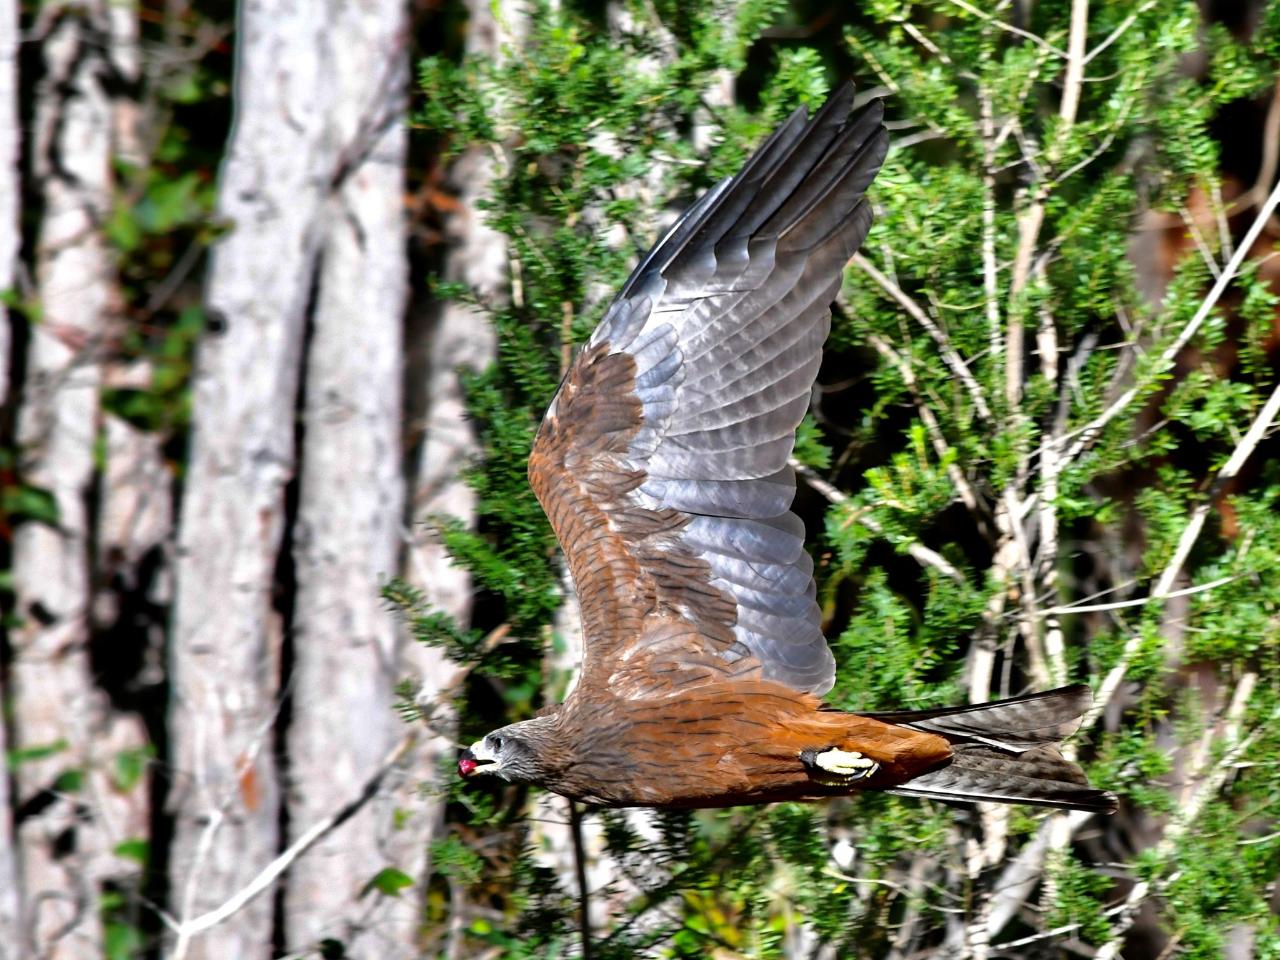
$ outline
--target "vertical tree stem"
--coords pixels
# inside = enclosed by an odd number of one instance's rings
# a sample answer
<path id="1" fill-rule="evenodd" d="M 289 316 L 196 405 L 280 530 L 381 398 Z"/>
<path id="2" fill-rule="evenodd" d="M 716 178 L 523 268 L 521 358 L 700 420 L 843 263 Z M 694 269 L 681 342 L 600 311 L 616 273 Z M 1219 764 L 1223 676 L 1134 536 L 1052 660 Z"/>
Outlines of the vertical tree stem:
<path id="1" fill-rule="evenodd" d="M 574 800 L 567 800 L 575 861 L 575 872 L 577 881 L 579 898 L 579 914 L 582 944 L 582 960 L 591 960 L 592 954 L 589 901 L 589 892 L 586 871 L 586 858 L 581 827 L 582 821 L 582 810 Z"/>

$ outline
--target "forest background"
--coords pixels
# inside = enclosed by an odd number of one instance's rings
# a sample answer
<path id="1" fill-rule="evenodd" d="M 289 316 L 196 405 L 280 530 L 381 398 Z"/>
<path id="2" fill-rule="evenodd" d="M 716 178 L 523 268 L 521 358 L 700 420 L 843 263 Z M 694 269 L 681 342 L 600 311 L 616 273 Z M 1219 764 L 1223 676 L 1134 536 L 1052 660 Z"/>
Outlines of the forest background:
<path id="1" fill-rule="evenodd" d="M 1280 255 L 1280 4 L 1258 0 L 807 2 L 372 0 L 0 0 L 0 695 L 0 957 L 968 957 L 1280 958 Z M 795 454 L 826 628 L 841 668 L 831 702 L 846 708 L 924 707 L 1088 681 L 1098 699 L 1072 749 L 1122 806 L 1112 818 L 862 798 L 702 813 L 585 812 L 518 786 L 458 784 L 455 746 L 563 695 L 581 643 L 555 543 L 523 477 L 531 436 L 567 362 L 637 258 L 695 195 L 731 171 L 781 118 L 847 79 L 886 101 L 893 148 L 872 193 L 878 220 L 835 305 L 832 339 Z"/>

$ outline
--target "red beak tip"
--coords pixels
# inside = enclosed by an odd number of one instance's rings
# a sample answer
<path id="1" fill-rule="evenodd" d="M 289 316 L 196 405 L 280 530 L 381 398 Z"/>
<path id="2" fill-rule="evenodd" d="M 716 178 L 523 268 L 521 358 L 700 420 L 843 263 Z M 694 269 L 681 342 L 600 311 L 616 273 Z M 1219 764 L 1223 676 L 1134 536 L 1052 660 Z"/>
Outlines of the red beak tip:
<path id="1" fill-rule="evenodd" d="M 461 776 L 466 777 L 470 775 L 475 770 L 478 765 L 475 760 L 468 758 L 461 758 L 458 763 L 459 772 Z"/>

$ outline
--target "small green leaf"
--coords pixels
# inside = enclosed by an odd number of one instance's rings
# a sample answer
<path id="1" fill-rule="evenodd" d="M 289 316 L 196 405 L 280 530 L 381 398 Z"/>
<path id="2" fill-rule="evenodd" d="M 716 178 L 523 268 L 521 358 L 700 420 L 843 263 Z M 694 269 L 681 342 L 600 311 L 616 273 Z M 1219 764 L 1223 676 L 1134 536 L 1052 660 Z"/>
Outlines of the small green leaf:
<path id="1" fill-rule="evenodd" d="M 143 944 L 141 931 L 135 926 L 120 922 L 108 922 L 104 927 L 103 942 L 104 956 L 110 960 L 132 960 L 142 954 Z"/>
<path id="2" fill-rule="evenodd" d="M 142 838 L 131 838 L 116 845 L 113 852 L 120 857 L 134 861 L 145 867 L 149 858 L 149 842 Z"/>
<path id="3" fill-rule="evenodd" d="M 806 414 L 797 429 L 794 451 L 795 458 L 804 465 L 817 470 L 828 470 L 831 464 L 831 451 L 824 443 L 821 429 L 811 414 Z"/>
<path id="4" fill-rule="evenodd" d="M 62 771 L 55 780 L 53 786 L 54 791 L 62 793 L 76 793 L 82 789 L 84 781 L 84 772 L 76 767 Z"/>
<path id="5" fill-rule="evenodd" d="M 0 509 L 10 517 L 20 517 L 54 525 L 58 523 L 60 514 L 56 500 L 51 492 L 35 486 L 21 484 L 5 488 L 0 498 Z"/>
<path id="6" fill-rule="evenodd" d="M 7 750 L 7 765 L 9 770 L 15 770 L 24 763 L 37 762 L 53 756 L 67 749 L 69 745 L 65 739 L 60 739 L 51 743 Z"/>
<path id="7" fill-rule="evenodd" d="M 388 896 L 397 896 L 399 892 L 414 885 L 414 880 L 404 872 L 394 867 L 386 867 L 379 871 L 365 886 L 361 893 L 362 897 L 372 890 L 376 890 L 381 893 Z"/>
<path id="8" fill-rule="evenodd" d="M 119 792 L 126 792 L 134 788 L 142 779 L 152 754 L 152 749 L 148 746 L 122 751 L 116 755 L 114 764 L 113 777 L 114 785 Z"/>

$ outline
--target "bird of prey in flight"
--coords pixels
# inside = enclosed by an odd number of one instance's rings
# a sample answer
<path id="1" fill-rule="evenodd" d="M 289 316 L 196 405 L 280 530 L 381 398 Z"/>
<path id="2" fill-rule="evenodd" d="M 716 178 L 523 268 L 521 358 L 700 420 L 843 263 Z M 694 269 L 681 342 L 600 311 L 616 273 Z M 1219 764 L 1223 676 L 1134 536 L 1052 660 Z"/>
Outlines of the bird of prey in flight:
<path id="1" fill-rule="evenodd" d="M 790 511 L 796 480 L 789 462 L 797 426 L 808 406 L 843 269 L 865 238 L 873 215 L 864 193 L 885 159 L 888 141 L 879 100 L 853 112 L 853 87 L 845 85 L 811 119 L 799 108 L 763 143 L 738 174 L 719 183 L 692 205 L 635 268 L 568 372 L 542 422 L 529 463 L 529 480 L 563 547 L 580 605 L 586 647 L 579 682 L 565 702 L 534 718 L 495 730 L 461 754 L 462 776 L 492 773 L 595 805 L 694 808 L 821 798 L 866 789 L 951 800 L 1010 802 L 1099 811 L 1114 810 L 1115 796 L 1090 787 L 1081 770 L 1057 750 L 1091 702 L 1087 685 L 1002 701 L 949 709 L 857 715 L 830 708 L 819 699 L 834 685 L 835 663 L 823 635 L 802 521 Z"/>

